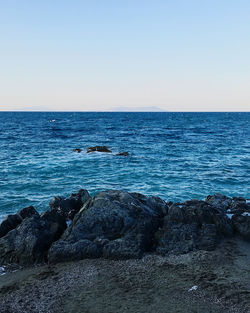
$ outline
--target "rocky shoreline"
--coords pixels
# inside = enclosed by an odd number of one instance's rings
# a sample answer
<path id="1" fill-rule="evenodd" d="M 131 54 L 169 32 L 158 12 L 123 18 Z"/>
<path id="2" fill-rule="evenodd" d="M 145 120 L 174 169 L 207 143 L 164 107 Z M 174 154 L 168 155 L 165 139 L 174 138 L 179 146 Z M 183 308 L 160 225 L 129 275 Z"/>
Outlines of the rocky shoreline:
<path id="1" fill-rule="evenodd" d="M 15 263 L 23 265 L 42 263 L 54 263 L 101 257 L 117 260 L 121 259 L 140 258 L 146 253 L 154 253 L 165 256 L 172 254 L 176 255 L 200 250 L 211 251 L 224 239 L 239 235 L 245 240 L 250 241 L 250 202 L 243 198 L 230 198 L 220 194 L 208 196 L 205 201 L 197 200 L 192 200 L 181 203 L 166 202 L 158 197 L 152 196 L 148 197 L 138 193 L 129 193 L 124 191 L 114 190 L 104 191 L 92 198 L 87 190 L 83 189 L 67 198 L 57 196 L 50 201 L 50 209 L 40 215 L 33 206 L 22 209 L 14 215 L 10 215 L 0 224 L 0 263 Z"/>
<path id="2" fill-rule="evenodd" d="M 166 202 L 158 197 L 116 190 L 106 190 L 91 198 L 87 190 L 83 189 L 67 198 L 57 196 L 50 201 L 50 209 L 41 215 L 32 207 L 24 208 L 15 214 L 7 216 L 0 226 L 0 265 L 11 269 L 0 275 L 0 312 L 94 312 L 186 312 L 186 305 L 190 305 L 190 312 L 250 312 L 250 287 L 249 283 L 250 247 L 250 204 L 248 200 L 240 197 L 231 198 L 218 194 L 206 197 L 205 201 L 192 200 L 181 203 Z M 133 300 L 133 292 L 139 292 L 138 299 L 143 300 L 146 294 L 152 301 L 139 309 L 137 302 Z M 125 278 L 132 281 L 132 288 L 125 291 L 120 286 Z M 121 309 L 116 302 L 113 289 L 121 288 L 120 299 Z M 100 288 L 111 288 L 105 295 L 94 284 L 100 284 Z M 92 289 L 93 296 L 83 290 L 79 287 Z M 37 292 L 44 295 L 44 299 L 36 300 Z M 166 295 L 165 299 L 160 289 L 164 285 Z M 86 283 L 89 270 L 93 274 Z M 180 301 L 174 296 L 174 290 L 180 297 Z M 60 301 L 61 311 L 56 307 Z M 126 277 L 122 271 L 129 272 Z M 154 296 L 150 296 L 149 287 Z M 124 294 L 130 297 L 123 299 Z"/>

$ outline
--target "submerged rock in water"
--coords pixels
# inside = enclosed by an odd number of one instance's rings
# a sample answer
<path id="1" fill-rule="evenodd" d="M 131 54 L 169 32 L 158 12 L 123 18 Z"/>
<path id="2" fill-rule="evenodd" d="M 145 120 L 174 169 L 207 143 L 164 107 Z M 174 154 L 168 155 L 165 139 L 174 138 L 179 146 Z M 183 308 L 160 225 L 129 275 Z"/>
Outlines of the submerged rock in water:
<path id="1" fill-rule="evenodd" d="M 85 205 L 77 214 L 69 228 L 65 232 L 59 241 L 55 242 L 52 246 L 49 253 L 49 261 L 54 262 L 58 262 L 68 260 L 69 253 L 72 260 L 89 257 L 96 257 L 102 255 L 108 258 L 120 259 L 129 258 L 138 258 L 146 251 L 151 250 L 153 243 L 153 235 L 159 226 L 160 222 L 160 218 L 166 214 L 168 208 L 165 202 L 159 198 L 155 197 L 148 197 L 135 193 L 129 193 L 124 191 L 109 190 L 100 193 Z"/>
<path id="2" fill-rule="evenodd" d="M 88 192 L 88 191 L 84 189 L 80 189 L 77 194 L 71 194 L 71 196 L 67 198 L 66 198 L 59 196 L 54 197 L 50 202 L 50 207 L 57 210 L 59 214 L 60 214 L 66 218 L 72 220 L 77 212 L 81 209 L 86 202 L 91 199 L 91 197 Z"/>
<path id="3" fill-rule="evenodd" d="M 72 150 L 73 152 L 80 153 L 82 152 L 82 149 L 78 148 L 76 148 Z"/>
<path id="4" fill-rule="evenodd" d="M 169 208 L 168 215 L 165 216 L 163 226 L 155 235 L 156 241 L 156 251 L 162 254 L 172 253 L 177 254 L 186 253 L 190 251 L 201 249 L 207 250 L 211 250 L 215 249 L 217 243 L 225 236 L 233 236 L 233 230 L 231 220 L 219 210 L 207 203 L 199 200 L 192 200 L 179 204 L 174 204 Z"/>
<path id="5" fill-rule="evenodd" d="M 101 152 L 112 153 L 112 151 L 106 146 L 93 146 L 95 147 L 90 147 L 87 149 L 87 153 L 96 152 L 94 151 Z"/>
<path id="6" fill-rule="evenodd" d="M 130 155 L 129 152 L 121 152 L 116 154 L 118 156 L 129 156 Z"/>

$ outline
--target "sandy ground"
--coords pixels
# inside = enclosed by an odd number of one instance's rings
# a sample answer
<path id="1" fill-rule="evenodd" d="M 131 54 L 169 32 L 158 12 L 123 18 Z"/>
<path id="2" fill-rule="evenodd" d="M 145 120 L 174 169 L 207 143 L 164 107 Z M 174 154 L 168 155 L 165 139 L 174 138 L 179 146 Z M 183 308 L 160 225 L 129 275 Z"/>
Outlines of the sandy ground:
<path id="1" fill-rule="evenodd" d="M 103 259 L 87 260 L 76 262 L 22 269 L 0 276 L 0 313 L 38 313 L 121 313 L 125 312 L 134 313 L 217 313 L 250 312 L 250 245 L 237 239 L 221 243 L 219 248 L 213 252 L 197 252 L 179 256 L 162 257 L 155 255 L 148 255 L 140 260 L 112 261 Z M 196 290 L 188 291 L 194 286 L 199 286 Z"/>

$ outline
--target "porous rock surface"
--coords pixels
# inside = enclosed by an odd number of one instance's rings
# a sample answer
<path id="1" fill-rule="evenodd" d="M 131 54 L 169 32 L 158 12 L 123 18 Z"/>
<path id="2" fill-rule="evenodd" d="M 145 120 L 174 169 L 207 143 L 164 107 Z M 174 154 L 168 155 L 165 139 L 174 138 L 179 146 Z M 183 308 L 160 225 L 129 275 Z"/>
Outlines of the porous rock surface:
<path id="1" fill-rule="evenodd" d="M 236 197 L 230 198 L 223 195 L 217 193 L 216 195 L 206 197 L 206 201 L 220 210 L 230 218 L 232 219 L 232 223 L 233 227 L 235 233 L 239 235 L 246 240 L 250 241 L 250 202 L 245 199 L 241 197 Z"/>
<path id="2" fill-rule="evenodd" d="M 55 211 L 49 211 L 40 216 L 36 214 L 28 218 L 25 218 L 19 226 L 8 232 L 5 236 L 0 239 L 0 258 L 1 262 L 7 262 L 23 264 L 30 264 L 47 261 L 47 252 L 53 241 L 58 240 L 66 228 L 66 224 L 64 218 Z"/>
<path id="3" fill-rule="evenodd" d="M 141 257 L 144 252 L 150 250 L 153 245 L 153 234 L 158 229 L 161 219 L 167 212 L 168 208 L 166 203 L 161 199 L 157 197 L 148 197 L 135 193 L 130 193 L 123 191 L 110 190 L 100 193 L 86 204 L 75 217 L 70 227 L 66 230 L 61 239 L 52 245 L 49 254 L 49 261 L 54 262 L 90 257 L 97 257 L 103 255 L 104 257 L 116 259 L 133 258 Z"/>
<path id="4" fill-rule="evenodd" d="M 218 209 L 203 201 L 197 200 L 191 200 L 178 204 L 174 204 L 169 208 L 168 215 L 165 216 L 163 226 L 156 234 L 157 245 L 156 250 L 161 254 L 173 253 L 178 254 L 201 249 L 207 250 L 211 250 L 215 249 L 217 243 L 225 236 L 232 236 L 233 232 L 232 224 L 230 219 Z"/>
<path id="5" fill-rule="evenodd" d="M 96 151 L 99 152 L 112 153 L 112 151 L 106 146 L 92 146 L 94 147 L 90 147 L 87 149 L 87 153 L 96 152 Z"/>
<path id="6" fill-rule="evenodd" d="M 50 205 L 51 209 L 55 209 L 58 213 L 67 219 L 68 219 L 72 220 L 77 212 L 81 209 L 85 202 L 92 198 L 91 197 L 86 189 L 80 189 L 77 194 L 72 193 L 70 197 L 66 198 L 59 196 L 54 197 L 50 202 Z"/>
<path id="7" fill-rule="evenodd" d="M 208 196 L 205 201 L 197 200 L 192 200 L 181 203 L 166 202 L 158 197 L 152 196 L 148 197 L 138 193 L 130 193 L 119 190 L 109 190 L 101 192 L 92 198 L 86 189 L 82 189 L 68 197 L 54 197 L 50 202 L 50 209 L 41 215 L 32 206 L 22 209 L 16 214 L 8 216 L 0 225 L 0 264 L 9 263 L 30 264 L 42 262 L 56 263 L 66 261 L 72 261 L 87 258 L 96 258 L 101 257 L 115 259 L 140 258 L 147 252 L 154 252 L 162 255 L 187 253 L 191 251 L 202 250 L 214 250 L 219 242 L 228 237 L 239 235 L 245 240 L 250 241 L 250 208 L 249 201 L 240 197 L 230 198 L 220 194 Z"/>

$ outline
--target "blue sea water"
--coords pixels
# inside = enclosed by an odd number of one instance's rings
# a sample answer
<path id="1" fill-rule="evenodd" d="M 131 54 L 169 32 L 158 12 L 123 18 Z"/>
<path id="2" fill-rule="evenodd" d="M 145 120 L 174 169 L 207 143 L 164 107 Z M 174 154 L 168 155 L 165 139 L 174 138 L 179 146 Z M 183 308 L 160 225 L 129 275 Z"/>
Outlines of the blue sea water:
<path id="1" fill-rule="evenodd" d="M 238 196 L 249 197 L 250 141 L 250 113 L 101 113 L 25 112 L 0 112 L 0 220 L 7 214 L 15 212 L 24 206 L 33 205 L 40 211 L 47 209 L 49 201 L 54 195 L 68 195 L 84 187 L 93 195 L 102 190 L 109 189 L 122 189 L 150 195 L 157 195 L 166 200 L 181 201 L 193 198 L 204 199 L 206 195 L 220 192 L 229 196 Z M 96 145 L 108 145 L 114 154 L 99 153 L 85 154 L 86 148 Z M 130 153 L 129 157 L 117 157 L 115 153 L 125 151 Z M 82 148 L 83 152 L 78 154 L 73 152 L 73 148 Z"/>

